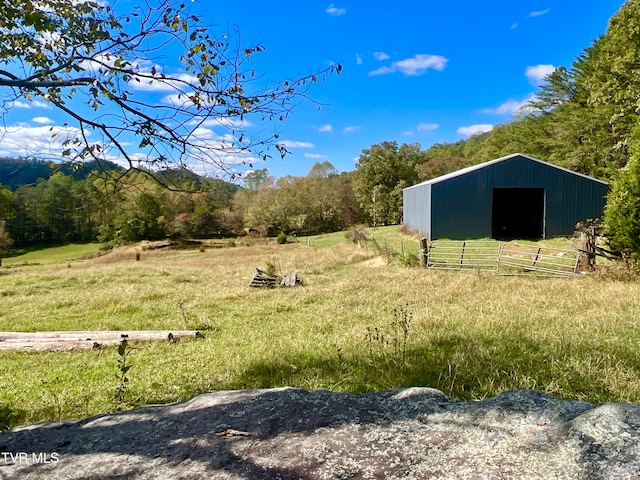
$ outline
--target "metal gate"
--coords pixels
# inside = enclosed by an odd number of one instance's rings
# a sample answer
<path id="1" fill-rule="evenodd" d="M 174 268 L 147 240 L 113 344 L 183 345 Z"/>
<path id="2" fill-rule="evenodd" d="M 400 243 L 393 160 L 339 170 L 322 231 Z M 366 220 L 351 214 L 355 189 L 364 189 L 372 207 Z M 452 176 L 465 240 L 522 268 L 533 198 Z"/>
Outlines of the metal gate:
<path id="1" fill-rule="evenodd" d="M 460 270 L 463 269 L 497 270 L 500 250 L 500 243 L 493 241 L 465 241 L 461 242 L 451 241 L 434 241 L 429 244 L 425 252 L 426 258 L 425 264 L 427 268 Z"/>
<path id="2" fill-rule="evenodd" d="M 529 245 L 512 242 L 484 241 L 457 241 L 440 240 L 429 243 L 423 250 L 423 263 L 427 268 L 436 269 L 459 270 L 491 270 L 503 274 L 512 274 L 562 275 L 567 276 L 576 275 L 581 254 L 578 250 L 559 249 L 537 245 Z M 423 247 L 427 243 L 423 241 Z"/>

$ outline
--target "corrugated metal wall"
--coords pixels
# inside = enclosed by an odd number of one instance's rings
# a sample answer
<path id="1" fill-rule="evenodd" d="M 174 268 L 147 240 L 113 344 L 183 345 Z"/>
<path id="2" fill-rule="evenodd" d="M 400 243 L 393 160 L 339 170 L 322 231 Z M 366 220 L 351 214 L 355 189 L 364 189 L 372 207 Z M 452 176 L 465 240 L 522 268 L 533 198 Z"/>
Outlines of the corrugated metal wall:
<path id="1" fill-rule="evenodd" d="M 427 233 L 429 239 L 441 238 L 460 239 L 491 237 L 491 223 L 493 188 L 499 187 L 508 188 L 545 188 L 545 236 L 571 235 L 577 222 L 602 215 L 608 188 L 606 184 L 521 155 L 515 155 L 459 175 L 449 175 L 443 180 L 414 186 L 404 190 L 404 221 L 407 225 Z"/>
<path id="2" fill-rule="evenodd" d="M 431 184 L 426 184 L 407 188 L 403 190 L 403 223 L 419 231 L 421 236 L 427 236 L 428 239 L 431 231 Z"/>

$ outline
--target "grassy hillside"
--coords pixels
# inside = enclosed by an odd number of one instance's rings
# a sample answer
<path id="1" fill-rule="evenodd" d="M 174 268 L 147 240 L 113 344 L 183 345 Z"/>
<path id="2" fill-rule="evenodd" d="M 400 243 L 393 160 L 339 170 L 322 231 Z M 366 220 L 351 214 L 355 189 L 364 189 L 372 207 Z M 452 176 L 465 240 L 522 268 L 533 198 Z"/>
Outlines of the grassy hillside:
<path id="1" fill-rule="evenodd" d="M 303 239 L 298 244 L 245 246 L 177 251 L 124 249 L 93 259 L 0 269 L 0 331 L 27 331 L 91 329 L 201 329 L 206 338 L 170 343 L 136 344 L 128 360 L 131 364 L 125 402 L 116 402 L 118 349 L 48 353 L 0 352 L 0 425 L 85 416 L 134 405 L 181 400 L 208 390 L 283 386 L 361 392 L 413 385 L 432 386 L 460 399 L 484 398 L 509 389 L 532 388 L 559 396 L 596 402 L 640 400 L 640 331 L 637 327 L 640 310 L 640 284 L 590 277 L 566 279 L 511 277 L 482 273 L 443 272 L 404 267 L 401 261 L 380 258 L 374 249 L 355 246 L 341 236 Z M 295 270 L 305 283 L 297 288 L 255 289 L 247 287 L 256 268 L 275 267 L 281 274 Z M 417 249 L 417 240 L 391 228 L 375 231 L 378 242 L 398 251 Z"/>

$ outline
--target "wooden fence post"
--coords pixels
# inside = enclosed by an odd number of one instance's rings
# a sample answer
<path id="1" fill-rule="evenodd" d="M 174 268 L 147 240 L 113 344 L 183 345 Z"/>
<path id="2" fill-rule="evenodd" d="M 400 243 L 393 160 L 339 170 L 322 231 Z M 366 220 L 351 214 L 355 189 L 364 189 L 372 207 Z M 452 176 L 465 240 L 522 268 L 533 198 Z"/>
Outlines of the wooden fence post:
<path id="1" fill-rule="evenodd" d="M 596 260 L 596 236 L 595 229 L 592 227 L 580 231 L 581 241 L 581 247 L 582 259 L 580 267 L 583 269 L 593 270 L 595 268 Z"/>
<path id="2" fill-rule="evenodd" d="M 426 268 L 428 265 L 428 255 L 429 251 L 428 246 L 428 242 L 426 237 L 422 237 L 420 241 L 421 249 L 421 262 L 422 266 Z"/>

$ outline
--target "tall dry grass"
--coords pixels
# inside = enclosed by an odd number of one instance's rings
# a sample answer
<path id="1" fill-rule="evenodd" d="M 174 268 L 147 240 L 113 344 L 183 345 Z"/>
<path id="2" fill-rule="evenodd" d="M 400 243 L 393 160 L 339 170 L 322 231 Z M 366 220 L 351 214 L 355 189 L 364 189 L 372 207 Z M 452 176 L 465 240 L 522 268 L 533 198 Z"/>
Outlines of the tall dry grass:
<path id="1" fill-rule="evenodd" d="M 210 389 L 272 387 L 286 385 L 360 392 L 414 385 L 432 386 L 460 399 L 484 398 L 511 389 L 531 388 L 559 396 L 596 402 L 640 400 L 640 369 L 638 321 L 640 309 L 640 284 L 594 277 L 563 279 L 496 276 L 488 273 L 436 272 L 380 260 L 375 251 L 344 243 L 318 249 L 305 243 L 185 251 L 153 250 L 140 252 L 140 259 L 119 253 L 69 266 L 52 266 L 45 270 L 13 269 L 0 275 L 0 330 L 155 329 L 201 329 L 206 338 L 173 344 L 161 343 L 139 344 L 131 356 L 128 402 L 133 405 L 181 400 Z M 113 347 L 95 351 L 43 353 L 1 353 L 0 418 L 11 418 L 11 424 L 82 416 L 113 410 L 117 354 Z M 282 274 L 295 270 L 305 283 L 297 288 L 252 289 L 247 286 L 256 268 L 264 269 L 271 264 Z M 406 313 L 406 328 L 401 328 L 401 311 Z"/>

